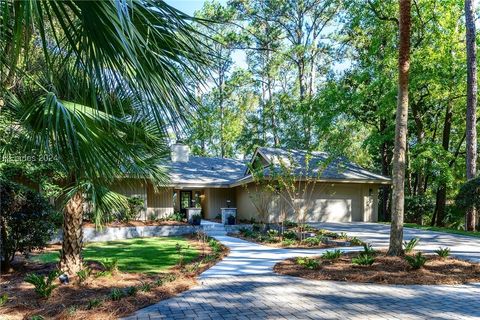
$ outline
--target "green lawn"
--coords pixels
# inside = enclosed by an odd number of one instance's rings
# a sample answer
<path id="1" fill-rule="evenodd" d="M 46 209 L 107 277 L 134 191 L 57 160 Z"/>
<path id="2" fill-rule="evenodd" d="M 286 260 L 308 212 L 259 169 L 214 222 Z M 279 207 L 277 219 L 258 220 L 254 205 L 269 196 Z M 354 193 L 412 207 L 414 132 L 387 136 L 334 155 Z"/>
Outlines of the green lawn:
<path id="1" fill-rule="evenodd" d="M 462 235 L 480 238 L 480 232 L 476 232 L 460 230 L 453 229 L 444 227 L 440 227 L 424 226 L 412 223 L 404 223 L 404 227 L 413 228 L 424 230 L 435 231 Z"/>
<path id="2" fill-rule="evenodd" d="M 179 237 L 160 237 L 156 238 L 150 238 L 132 239 L 116 241 L 91 243 L 87 244 L 83 251 L 83 255 L 86 260 L 103 261 L 106 259 L 118 259 L 118 266 L 121 271 L 140 273 L 159 273 L 177 264 L 179 260 L 180 256 L 177 252 L 176 245 L 181 245 L 183 249 L 181 251 L 184 256 L 184 261 L 187 262 L 198 256 L 198 250 L 190 247 L 186 239 Z M 56 262 L 59 260 L 59 252 L 48 252 L 41 254 L 32 256 L 32 260 L 45 263 Z"/>

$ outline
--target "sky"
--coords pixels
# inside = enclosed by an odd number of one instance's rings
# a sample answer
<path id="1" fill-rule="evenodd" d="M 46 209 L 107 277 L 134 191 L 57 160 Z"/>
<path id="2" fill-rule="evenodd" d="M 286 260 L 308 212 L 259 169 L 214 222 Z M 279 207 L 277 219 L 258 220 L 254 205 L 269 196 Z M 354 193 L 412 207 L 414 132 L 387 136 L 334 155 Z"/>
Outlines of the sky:
<path id="1" fill-rule="evenodd" d="M 166 3 L 187 14 L 192 15 L 194 14 L 194 12 L 201 9 L 205 1 L 203 0 L 165 0 Z M 232 55 L 232 59 L 235 65 L 241 68 L 247 68 L 246 56 L 244 51 L 240 50 L 235 50 Z M 216 0 L 222 4 L 226 4 L 228 0 Z"/>
<path id="2" fill-rule="evenodd" d="M 187 14 L 192 15 L 197 10 L 201 9 L 205 1 L 203 0 L 165 0 L 166 3 Z M 227 2 L 226 0 L 219 0 L 219 2 L 223 4 Z"/>

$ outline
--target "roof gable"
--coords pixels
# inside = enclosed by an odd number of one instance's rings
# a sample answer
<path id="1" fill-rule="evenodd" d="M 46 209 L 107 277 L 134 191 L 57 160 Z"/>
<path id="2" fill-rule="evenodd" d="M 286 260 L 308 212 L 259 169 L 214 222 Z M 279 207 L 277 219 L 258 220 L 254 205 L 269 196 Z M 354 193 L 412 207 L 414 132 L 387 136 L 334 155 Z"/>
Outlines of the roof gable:
<path id="1" fill-rule="evenodd" d="M 343 180 L 377 180 L 389 182 L 390 178 L 374 173 L 364 169 L 358 165 L 342 157 L 332 157 L 326 152 L 298 150 L 289 150 L 274 148 L 260 147 L 257 151 L 268 161 L 271 166 L 267 168 L 265 174 L 269 174 L 268 170 L 278 170 L 282 167 L 287 168 L 295 175 L 299 177 L 314 177 L 320 179 Z"/>

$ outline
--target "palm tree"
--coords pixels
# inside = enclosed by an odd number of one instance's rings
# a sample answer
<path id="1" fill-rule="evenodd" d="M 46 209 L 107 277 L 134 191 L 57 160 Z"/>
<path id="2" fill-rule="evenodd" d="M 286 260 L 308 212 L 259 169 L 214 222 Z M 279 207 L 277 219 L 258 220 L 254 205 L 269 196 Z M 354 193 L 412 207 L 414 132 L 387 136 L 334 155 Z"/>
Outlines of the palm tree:
<path id="1" fill-rule="evenodd" d="M 398 66 L 399 70 L 396 120 L 395 141 L 393 163 L 392 219 L 390 237 L 390 243 L 388 253 L 390 255 L 399 255 L 403 254 L 402 242 L 403 238 L 404 197 L 405 169 L 408 116 L 408 87 L 410 38 L 411 20 L 411 0 L 399 0 L 400 15 L 399 24 L 399 51 Z"/>
<path id="2" fill-rule="evenodd" d="M 466 176 L 467 180 L 475 178 L 476 174 L 477 142 L 476 123 L 477 86 L 476 46 L 475 8 L 475 2 L 472 0 L 465 0 L 466 41 L 467 59 L 467 99 L 466 122 Z M 474 231 L 476 226 L 475 215 L 476 217 L 475 209 L 467 209 L 466 216 L 466 230 Z"/>
<path id="3" fill-rule="evenodd" d="M 65 171 L 63 242 L 60 266 L 65 273 L 74 274 L 81 269 L 82 225 L 84 201 L 92 202 L 97 222 L 101 222 L 102 213 L 125 204 L 125 199 L 108 189 L 115 180 L 124 176 L 153 181 L 158 184 L 165 181 L 165 175 L 158 166 L 159 160 L 167 151 L 163 139 L 166 126 L 178 130 L 184 123 L 194 102 L 183 79 L 187 76 L 194 79 L 200 70 L 196 67 L 205 62 L 205 55 L 199 35 L 195 33 L 188 23 L 190 18 L 161 1 L 150 0 L 72 1 L 28 1 L 0 0 L 1 15 L 0 20 L 0 100 L 1 111 L 11 113 L 16 121 L 15 125 L 28 139 L 26 146 L 56 159 Z"/>

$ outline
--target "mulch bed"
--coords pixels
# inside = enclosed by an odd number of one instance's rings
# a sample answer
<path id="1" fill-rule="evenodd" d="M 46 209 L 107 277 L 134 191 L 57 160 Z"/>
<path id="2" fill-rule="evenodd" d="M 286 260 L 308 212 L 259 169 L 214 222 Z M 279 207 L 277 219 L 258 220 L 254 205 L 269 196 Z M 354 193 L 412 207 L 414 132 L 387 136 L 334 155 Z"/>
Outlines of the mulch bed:
<path id="1" fill-rule="evenodd" d="M 27 319 L 34 315 L 40 315 L 47 319 L 82 319 L 86 320 L 109 319 L 116 319 L 130 314 L 141 308 L 171 297 L 190 288 L 196 284 L 196 276 L 218 262 L 228 253 L 228 249 L 222 245 L 222 253 L 215 259 L 199 264 L 205 256 L 211 253 L 211 247 L 197 240 L 192 236 L 189 241 L 191 245 L 199 248 L 200 256 L 183 267 L 177 266 L 161 274 L 154 275 L 120 272 L 109 276 L 95 277 L 95 273 L 102 271 L 101 267 L 98 263 L 91 261 L 87 263 L 93 271 L 93 275 L 81 285 L 74 277 L 69 285 L 62 285 L 54 290 L 50 298 L 46 299 L 39 298 L 33 290 L 33 285 L 24 282 L 25 274 L 32 272 L 46 274 L 57 267 L 54 263 L 48 264 L 35 263 L 24 259 L 15 265 L 16 271 L 0 276 L 0 294 L 7 293 L 10 300 L 0 308 L 1 319 Z M 109 294 L 113 288 L 123 289 L 133 286 L 139 287 L 142 283 L 148 283 L 152 285 L 148 292 L 138 290 L 134 296 L 129 296 L 117 301 L 110 300 Z M 97 298 L 102 301 L 101 305 L 89 309 L 89 302 Z M 155 280 L 164 279 L 164 283 L 160 285 L 155 285 Z"/>
<path id="2" fill-rule="evenodd" d="M 228 236 L 236 237 L 237 238 L 251 242 L 271 247 L 278 248 L 286 248 L 309 249 L 315 249 L 330 248 L 346 246 L 341 243 L 347 240 L 342 240 L 339 242 L 320 243 L 317 245 L 307 245 L 298 240 L 294 244 L 288 245 L 283 244 L 281 241 L 277 242 L 260 241 L 256 238 L 252 237 L 246 237 L 238 233 L 229 233 Z"/>
<path id="3" fill-rule="evenodd" d="M 186 222 L 176 221 L 161 221 L 163 220 L 155 221 L 139 221 L 135 220 L 135 221 L 124 222 L 120 222 L 116 221 L 109 223 L 103 225 L 103 227 L 124 227 L 145 226 L 171 226 L 186 225 L 190 225 Z M 83 227 L 90 228 L 95 228 L 95 224 L 89 221 L 86 221 L 83 223 Z"/>
<path id="4" fill-rule="evenodd" d="M 444 259 L 433 255 L 425 255 L 428 259 L 423 268 L 416 270 L 412 270 L 407 262 L 401 257 L 394 257 L 386 256 L 383 251 L 377 255 L 374 263 L 370 266 L 363 266 L 353 265 L 351 261 L 353 257 L 358 256 L 358 253 L 347 253 L 341 256 L 338 260 L 334 261 L 326 260 L 316 256 L 319 266 L 317 269 L 311 270 L 297 264 L 294 259 L 285 260 L 275 265 L 274 270 L 278 274 L 300 277 L 315 280 L 329 280 L 353 282 L 404 285 L 420 284 L 424 285 L 443 284 L 454 285 L 475 282 L 480 282 L 480 264 L 470 262 L 453 258 Z"/>

